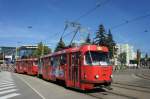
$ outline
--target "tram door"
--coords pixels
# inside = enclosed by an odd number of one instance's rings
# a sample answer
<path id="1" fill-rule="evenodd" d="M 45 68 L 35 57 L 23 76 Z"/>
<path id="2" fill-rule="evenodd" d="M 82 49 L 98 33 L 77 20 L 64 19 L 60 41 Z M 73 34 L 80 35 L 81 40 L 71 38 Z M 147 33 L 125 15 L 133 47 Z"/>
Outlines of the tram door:
<path id="1" fill-rule="evenodd" d="M 69 67 L 69 80 L 70 80 L 72 84 L 70 84 L 74 87 L 79 87 L 79 82 L 80 74 L 79 76 L 80 72 L 80 69 L 79 71 L 80 65 L 80 56 L 79 52 L 74 52 L 76 53 L 71 53 L 69 58 L 70 62 Z"/>

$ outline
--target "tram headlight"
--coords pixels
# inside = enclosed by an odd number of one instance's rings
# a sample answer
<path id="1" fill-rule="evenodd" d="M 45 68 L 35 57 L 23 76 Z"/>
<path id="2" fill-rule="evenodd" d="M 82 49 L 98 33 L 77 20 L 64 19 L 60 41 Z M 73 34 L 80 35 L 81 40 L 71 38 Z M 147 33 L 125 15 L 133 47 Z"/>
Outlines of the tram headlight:
<path id="1" fill-rule="evenodd" d="M 113 75 L 109 76 L 112 78 L 113 78 Z"/>
<path id="2" fill-rule="evenodd" d="M 96 75 L 95 78 L 98 79 L 99 77 L 99 75 Z"/>

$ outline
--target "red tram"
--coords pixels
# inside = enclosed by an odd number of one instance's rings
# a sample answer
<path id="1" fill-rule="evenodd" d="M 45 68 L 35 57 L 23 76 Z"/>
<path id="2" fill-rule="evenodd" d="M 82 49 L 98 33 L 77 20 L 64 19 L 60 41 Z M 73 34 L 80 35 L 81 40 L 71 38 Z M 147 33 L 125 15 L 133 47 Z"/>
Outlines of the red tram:
<path id="1" fill-rule="evenodd" d="M 67 87 L 70 87 L 79 89 L 84 90 L 93 89 L 100 86 L 104 85 L 107 86 L 111 84 L 112 78 L 112 65 L 109 64 L 109 60 L 108 53 L 109 53 L 108 48 L 103 46 L 89 45 L 85 45 L 78 47 L 70 48 L 54 53 L 43 56 L 39 58 L 38 73 L 38 75 L 43 77 L 43 79 L 54 81 L 60 81 L 65 83 Z"/>
<path id="2" fill-rule="evenodd" d="M 38 64 L 38 59 L 36 58 L 32 58 L 28 59 L 20 59 L 16 61 L 16 72 L 19 73 L 25 73 L 29 75 L 37 75 L 38 70 L 38 66 L 37 62 Z"/>

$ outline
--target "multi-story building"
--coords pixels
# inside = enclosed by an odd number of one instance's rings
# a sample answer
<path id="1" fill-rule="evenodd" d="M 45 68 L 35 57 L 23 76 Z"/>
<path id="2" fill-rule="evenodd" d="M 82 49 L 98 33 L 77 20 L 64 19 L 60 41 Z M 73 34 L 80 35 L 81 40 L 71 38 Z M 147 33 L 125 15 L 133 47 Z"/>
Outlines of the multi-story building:
<path id="1" fill-rule="evenodd" d="M 124 52 L 126 53 L 126 65 L 129 66 L 130 64 L 130 60 L 132 60 L 136 59 L 136 52 L 135 54 L 134 49 L 132 45 L 126 44 L 117 44 L 116 48 L 117 47 L 118 48 L 117 52 L 118 50 L 117 55 L 118 57 L 119 55 L 120 54 Z M 117 61 L 117 63 L 118 63 L 118 62 Z"/>
<path id="2" fill-rule="evenodd" d="M 22 46 L 17 48 L 16 57 L 19 58 L 23 58 L 27 57 L 32 56 L 33 52 L 37 49 L 37 46 L 35 45 L 24 45 Z"/>
<path id="3" fill-rule="evenodd" d="M 0 63 L 4 62 L 8 63 L 13 62 L 13 61 L 15 58 L 16 47 L 9 47 L 4 46 L 0 47 Z"/>

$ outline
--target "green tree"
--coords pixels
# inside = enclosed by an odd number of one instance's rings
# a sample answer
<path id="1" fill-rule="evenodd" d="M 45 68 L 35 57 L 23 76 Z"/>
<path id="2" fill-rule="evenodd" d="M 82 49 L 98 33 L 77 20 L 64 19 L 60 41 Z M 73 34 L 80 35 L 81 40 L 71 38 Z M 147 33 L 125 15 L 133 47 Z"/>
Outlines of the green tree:
<path id="1" fill-rule="evenodd" d="M 93 44 L 104 46 L 108 47 L 109 51 L 110 60 L 111 59 L 113 59 L 115 54 L 116 54 L 117 50 L 117 48 L 115 48 L 116 44 L 113 38 L 113 36 L 110 29 L 107 34 L 107 31 L 106 33 L 104 26 L 102 25 L 100 25 L 98 31 L 96 33 L 96 38 L 95 36 Z"/>
<path id="2" fill-rule="evenodd" d="M 77 43 L 73 42 L 72 41 L 71 47 L 76 47 L 77 45 Z"/>
<path id="3" fill-rule="evenodd" d="M 3 60 L 3 53 L 0 53 L 0 60 Z"/>
<path id="4" fill-rule="evenodd" d="M 60 41 L 58 43 L 56 49 L 55 47 L 55 52 L 62 50 L 65 48 L 65 44 L 62 38 L 60 38 Z"/>
<path id="5" fill-rule="evenodd" d="M 113 37 L 111 31 L 109 30 L 107 38 L 107 43 L 106 44 L 109 50 L 109 56 L 112 60 L 113 59 L 115 54 L 116 54 L 117 50 L 115 47 L 116 45 L 115 40 L 114 42 Z"/>
<path id="6" fill-rule="evenodd" d="M 145 56 L 144 61 L 145 59 L 145 64 L 147 67 L 148 63 L 148 54 L 146 52 Z"/>
<path id="7" fill-rule="evenodd" d="M 81 45 L 91 44 L 90 34 L 88 34 L 85 40 Z"/>
<path id="8" fill-rule="evenodd" d="M 40 55 L 45 55 L 49 53 L 51 53 L 51 49 L 49 48 L 47 47 L 49 46 L 45 46 L 41 41 L 38 45 L 37 49 L 34 51 L 33 56 L 38 57 L 42 56 Z"/>
<path id="9" fill-rule="evenodd" d="M 118 57 L 118 61 L 122 64 L 120 65 L 125 65 L 127 61 L 126 60 L 126 52 L 122 52 L 124 53 L 120 53 Z"/>
<path id="10" fill-rule="evenodd" d="M 85 43 L 90 44 L 91 44 L 90 34 L 88 34 L 86 39 L 85 42 Z"/>
<path id="11" fill-rule="evenodd" d="M 145 56 L 145 60 L 149 59 L 148 58 L 148 54 L 146 52 Z"/>
<path id="12" fill-rule="evenodd" d="M 94 38 L 94 42 L 93 43 L 97 45 L 106 46 L 107 46 L 107 36 L 104 26 L 101 24 L 99 27 L 98 31 L 96 33 L 96 37 Z"/>
<path id="13" fill-rule="evenodd" d="M 137 69 L 140 65 L 141 55 L 141 52 L 139 48 L 137 51 Z"/>

